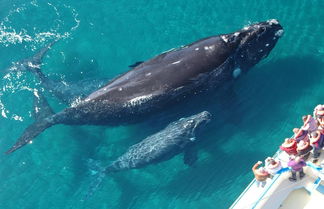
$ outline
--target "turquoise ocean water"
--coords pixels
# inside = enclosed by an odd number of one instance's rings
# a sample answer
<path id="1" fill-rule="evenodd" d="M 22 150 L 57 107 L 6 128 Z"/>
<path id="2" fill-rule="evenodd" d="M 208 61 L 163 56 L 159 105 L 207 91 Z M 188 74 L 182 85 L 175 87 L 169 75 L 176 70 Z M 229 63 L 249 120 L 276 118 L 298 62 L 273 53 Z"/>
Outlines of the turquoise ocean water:
<path id="1" fill-rule="evenodd" d="M 0 72 L 2 78 L 0 82 L 0 153 L 5 152 L 32 121 L 33 88 L 39 88 L 39 82 L 31 74 L 24 72 L 7 74 L 6 70 L 16 61 L 32 56 L 37 50 L 56 38 L 62 38 L 49 52 L 44 60 L 43 71 L 52 78 L 75 81 L 86 78 L 111 78 L 127 70 L 129 65 L 137 61 L 148 59 L 164 51 L 187 44 L 204 37 L 234 31 L 248 24 L 273 18 L 279 19 L 286 32 L 269 56 L 243 76 L 233 85 L 234 93 L 219 91 L 201 101 L 188 100 L 183 115 L 206 110 L 213 112 L 213 120 L 202 136 L 203 141 L 200 145 L 199 159 L 193 167 L 184 166 L 180 155 L 166 162 L 141 169 L 122 172 L 106 177 L 100 189 L 86 202 L 80 201 L 90 184 L 90 175 L 87 160 L 91 158 L 105 165 L 120 155 L 131 145 L 162 128 L 171 120 L 182 116 L 175 111 L 156 120 L 133 125 L 116 127 L 72 126 L 57 125 L 45 131 L 33 143 L 10 155 L 0 154 L 0 209 L 88 208 L 92 209 L 120 208 L 149 209 L 153 208 L 188 209 L 228 208 L 252 179 L 251 167 L 255 162 L 275 153 L 281 141 L 292 133 L 292 128 L 301 125 L 301 115 L 311 112 L 316 104 L 324 102 L 324 10 L 324 0 L 300 0 L 296 1 L 270 0 L 261 1 L 253 0 L 200 0 L 156 1 L 138 0 L 134 1 L 36 0 L 0 0 Z M 65 106 L 47 93 L 51 105 L 57 112 Z"/>

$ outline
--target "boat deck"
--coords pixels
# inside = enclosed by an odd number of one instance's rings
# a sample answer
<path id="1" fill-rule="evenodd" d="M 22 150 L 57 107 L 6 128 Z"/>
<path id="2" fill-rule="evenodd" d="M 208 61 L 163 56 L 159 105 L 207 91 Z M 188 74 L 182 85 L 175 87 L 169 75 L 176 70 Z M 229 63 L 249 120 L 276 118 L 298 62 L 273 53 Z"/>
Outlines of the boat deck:
<path id="1" fill-rule="evenodd" d="M 324 165 L 324 151 L 316 164 L 314 164 L 308 161 L 304 171 L 306 175 L 301 181 L 297 174 L 297 182 L 290 182 L 288 178 L 289 178 L 291 174 L 290 171 L 283 172 L 275 175 L 272 179 L 268 178 L 264 188 L 258 187 L 254 179 L 243 192 L 233 204 L 230 209 L 270 209 L 300 209 L 298 208 L 310 209 L 323 208 L 324 202 L 324 170 L 320 167 Z M 276 159 L 281 161 L 283 167 L 287 167 L 288 160 L 289 156 L 284 152 L 278 150 L 274 157 Z"/>

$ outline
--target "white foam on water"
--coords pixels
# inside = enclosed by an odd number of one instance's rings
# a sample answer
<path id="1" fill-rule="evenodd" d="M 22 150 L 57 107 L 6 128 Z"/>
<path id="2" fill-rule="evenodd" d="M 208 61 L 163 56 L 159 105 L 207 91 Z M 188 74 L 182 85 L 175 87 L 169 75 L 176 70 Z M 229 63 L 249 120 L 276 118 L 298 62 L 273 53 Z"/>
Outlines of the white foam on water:
<path id="1" fill-rule="evenodd" d="M 65 4 L 64 3 L 63 7 L 69 10 L 75 24 L 68 29 L 62 32 L 64 24 L 63 19 L 66 19 L 66 14 L 61 14 L 59 11 L 63 9 L 58 7 L 58 6 L 48 2 L 47 5 L 52 8 L 57 18 L 53 20 L 53 25 L 56 24 L 47 30 L 49 31 L 43 31 L 39 32 L 36 26 L 28 30 L 23 28 L 21 29 L 16 29 L 12 27 L 16 20 L 16 16 L 25 15 L 20 13 L 29 9 L 25 4 L 23 4 L 16 8 L 9 11 L 8 15 L 0 22 L 0 44 L 1 44 L 7 47 L 10 45 L 18 44 L 22 44 L 24 42 L 35 43 L 39 43 L 48 42 L 48 39 L 65 39 L 71 36 L 71 32 L 75 31 L 79 27 L 81 20 L 77 17 L 79 15 L 75 9 Z M 31 2 L 29 6 L 39 8 L 38 2 L 35 0 Z M 38 46 L 32 45 L 34 46 L 30 46 L 34 51 L 40 47 Z"/>
<path id="2" fill-rule="evenodd" d="M 21 121 L 22 123 L 23 119 L 22 117 L 15 114 L 13 114 L 12 116 L 12 120 L 13 119 L 17 121 Z"/>
<path id="3" fill-rule="evenodd" d="M 77 106 L 82 102 L 82 98 L 80 97 L 77 98 L 72 102 L 70 106 L 72 107 L 76 107 Z"/>

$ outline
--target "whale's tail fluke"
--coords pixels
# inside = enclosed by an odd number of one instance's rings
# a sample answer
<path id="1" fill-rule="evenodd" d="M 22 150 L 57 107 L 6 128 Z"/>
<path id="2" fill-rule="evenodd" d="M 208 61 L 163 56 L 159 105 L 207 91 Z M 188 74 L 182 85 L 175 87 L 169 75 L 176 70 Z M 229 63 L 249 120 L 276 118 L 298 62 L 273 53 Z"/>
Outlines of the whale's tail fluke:
<path id="1" fill-rule="evenodd" d="M 32 140 L 45 130 L 55 124 L 52 119 L 51 117 L 54 113 L 41 93 L 35 90 L 34 94 L 35 98 L 34 103 L 34 110 L 33 114 L 35 118 L 35 122 L 25 129 L 22 135 L 12 147 L 7 151 L 6 150 L 6 154 L 9 154 L 15 151 L 25 145 L 29 143 L 32 143 Z"/>
<path id="2" fill-rule="evenodd" d="M 32 140 L 46 129 L 53 125 L 53 124 L 46 120 L 41 120 L 43 121 L 37 121 L 32 124 L 28 127 L 26 128 L 23 134 L 17 141 L 9 150 L 4 153 L 9 154 L 15 151 L 28 143 L 32 143 Z"/>
<path id="3" fill-rule="evenodd" d="M 89 159 L 87 163 L 88 165 L 91 176 L 91 179 L 90 186 L 86 193 L 82 198 L 81 201 L 85 201 L 89 199 L 98 189 L 101 185 L 107 173 L 106 174 L 106 170 L 103 166 L 102 168 L 99 162 L 92 159 Z"/>
<path id="4" fill-rule="evenodd" d="M 24 65 L 28 65 L 25 68 L 29 71 L 36 75 L 41 82 L 45 82 L 44 81 L 46 78 L 46 76 L 42 73 L 41 68 L 42 61 L 45 55 L 58 40 L 59 39 L 56 39 L 41 49 L 32 57 L 28 59 L 24 63 Z"/>
<path id="5" fill-rule="evenodd" d="M 42 63 L 42 60 L 45 55 L 48 51 L 59 39 L 56 39 L 54 40 L 44 47 L 37 52 L 31 59 L 32 60 L 34 64 L 39 65 Z"/>
<path id="6" fill-rule="evenodd" d="M 11 71 L 28 71 L 36 75 L 39 79 L 39 80 L 43 81 L 46 77 L 41 71 L 41 66 L 43 59 L 46 54 L 51 48 L 59 39 L 55 39 L 37 52 L 36 54 L 31 57 L 24 59 L 15 63 L 14 64 L 13 66 L 8 69 L 7 70 L 6 73 L 8 73 L 8 70 Z"/>

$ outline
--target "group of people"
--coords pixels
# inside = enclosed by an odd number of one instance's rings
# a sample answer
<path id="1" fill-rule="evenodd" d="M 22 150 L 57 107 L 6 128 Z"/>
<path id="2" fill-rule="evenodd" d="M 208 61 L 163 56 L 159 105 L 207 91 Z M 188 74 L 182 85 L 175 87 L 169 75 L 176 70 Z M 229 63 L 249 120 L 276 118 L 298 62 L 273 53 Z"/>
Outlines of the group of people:
<path id="1" fill-rule="evenodd" d="M 317 162 L 322 150 L 324 146 L 324 105 L 317 105 L 314 110 L 313 115 L 306 115 L 302 117 L 303 125 L 299 128 L 294 128 L 293 131 L 294 134 L 292 138 L 286 138 L 280 147 L 281 150 L 285 152 L 289 155 L 288 167 L 290 167 L 292 175 L 288 179 L 293 182 L 297 181 L 297 171 L 301 180 L 305 175 L 305 174 L 302 168 L 306 166 L 306 162 L 312 153 L 312 162 L 315 163 Z M 253 166 L 252 170 L 255 176 L 256 181 L 258 186 L 264 187 L 266 183 L 267 178 L 270 178 L 279 172 L 283 170 L 282 166 L 280 161 L 269 157 L 265 161 L 265 167 L 259 166 L 263 163 L 259 161 Z"/>

